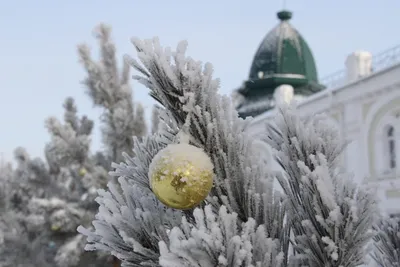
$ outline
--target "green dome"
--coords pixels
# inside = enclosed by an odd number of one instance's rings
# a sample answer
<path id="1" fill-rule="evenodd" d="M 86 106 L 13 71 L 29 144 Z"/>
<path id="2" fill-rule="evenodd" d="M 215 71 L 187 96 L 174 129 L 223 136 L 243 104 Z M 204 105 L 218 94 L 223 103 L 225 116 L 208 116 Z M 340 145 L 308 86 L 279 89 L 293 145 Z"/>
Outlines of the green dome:
<path id="1" fill-rule="evenodd" d="M 293 14 L 288 11 L 282 11 L 277 14 L 280 21 L 278 25 L 268 33 L 260 45 L 254 57 L 250 71 L 249 78 L 241 92 L 245 96 L 249 94 L 254 95 L 264 95 L 273 94 L 274 89 L 283 84 L 287 84 L 293 86 L 296 94 L 308 95 L 324 88 L 318 84 L 318 78 L 314 58 L 310 49 L 306 42 L 296 29 L 291 26 L 289 22 Z"/>

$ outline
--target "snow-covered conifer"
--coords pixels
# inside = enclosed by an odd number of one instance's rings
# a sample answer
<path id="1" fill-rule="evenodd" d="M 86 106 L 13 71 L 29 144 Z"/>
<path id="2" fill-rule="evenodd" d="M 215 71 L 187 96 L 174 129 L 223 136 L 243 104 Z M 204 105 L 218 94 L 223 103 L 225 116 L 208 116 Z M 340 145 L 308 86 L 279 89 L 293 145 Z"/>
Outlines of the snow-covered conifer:
<path id="1" fill-rule="evenodd" d="M 133 93 L 129 83 L 130 79 L 130 67 L 124 60 L 121 69 L 118 66 L 115 46 L 111 39 L 111 28 L 101 23 L 95 30 L 95 36 L 99 43 L 100 47 L 100 61 L 95 61 L 90 54 L 90 50 L 88 46 L 83 44 L 78 46 L 78 51 L 81 62 L 87 74 L 83 82 L 87 90 L 87 92 L 94 104 L 103 109 L 102 124 L 103 143 L 107 149 L 107 153 L 110 157 L 111 162 L 119 162 L 123 160 L 122 152 L 130 154 L 133 146 L 133 136 L 141 136 L 147 131 L 138 127 L 145 127 L 145 123 L 134 115 L 142 116 L 143 111 L 141 107 L 136 107 L 132 99 Z"/>
<path id="2" fill-rule="evenodd" d="M 130 57 L 125 58 L 141 75 L 133 77 L 150 89 L 150 94 L 164 107 L 159 111 L 163 122 L 157 134 L 140 140 L 136 137 L 134 147 L 134 157 L 125 154 L 125 162 L 112 165 L 115 169 L 112 175 L 117 177 L 122 190 L 118 190 L 115 184 L 109 183 L 108 189 L 99 191 L 99 211 L 93 223 L 94 230 L 79 228 L 80 232 L 87 236 L 86 250 L 105 250 L 122 260 L 122 266 L 180 266 L 277 267 L 298 266 L 321 267 L 354 267 L 363 263 L 365 246 L 372 236 L 371 231 L 376 206 L 373 196 L 363 188 L 357 188 L 346 175 L 339 172 L 338 158 L 343 148 L 336 131 L 325 125 L 321 117 L 302 119 L 289 109 L 281 112 L 269 133 L 269 143 L 276 151 L 276 157 L 282 168 L 282 173 L 273 172 L 268 153 L 260 153 L 260 140 L 256 140 L 247 130 L 251 119 L 240 119 L 229 98 L 218 95 L 219 81 L 212 78 L 213 70 L 211 64 L 203 65 L 185 55 L 187 44 L 182 41 L 174 52 L 160 46 L 158 39 L 144 41 L 132 39 L 142 65 Z M 201 148 L 208 154 L 214 166 L 214 186 L 205 202 L 193 210 L 175 210 L 160 203 L 151 190 L 148 176 L 150 163 L 155 155 L 168 144 L 176 143 L 183 131 L 189 138 L 190 144 Z M 274 179 L 278 179 L 283 189 L 281 193 L 273 187 Z"/>
<path id="3" fill-rule="evenodd" d="M 6 162 L 4 159 L 0 158 L 0 214 L 6 210 L 8 209 L 9 202 L 12 186 L 12 175 L 13 171 L 11 163 Z"/>
<path id="4" fill-rule="evenodd" d="M 31 159 L 26 151 L 22 148 L 17 148 L 14 153 L 17 164 L 16 168 L 13 168 L 9 165 L 1 170 L 0 175 L 0 194 L 1 198 L 0 202 L 0 266 L 8 267 L 15 266 L 21 266 L 32 267 L 37 266 L 50 267 L 47 261 L 40 244 L 43 239 L 43 235 L 41 231 L 45 220 L 44 216 L 38 214 L 34 214 L 29 212 L 28 204 L 32 198 L 38 195 L 45 197 L 50 194 L 50 187 L 47 183 L 49 182 L 43 162 L 38 159 Z"/>
<path id="5" fill-rule="evenodd" d="M 51 136 L 45 151 L 49 166 L 39 158 L 32 159 L 22 147 L 15 150 L 16 167 L 0 174 L 3 182 L 1 194 L 2 212 L 0 216 L 0 252 L 0 266 L 5 267 L 17 266 L 32 267 L 41 266 L 45 267 L 78 266 L 106 266 L 108 257 L 97 253 L 83 253 L 84 239 L 75 231 L 79 224 L 90 225 L 98 206 L 94 204 L 96 189 L 104 187 L 108 179 L 106 169 L 97 165 L 97 157 L 92 157 L 89 152 L 90 144 L 90 134 L 94 123 L 86 117 L 78 118 L 76 108 L 72 98 L 67 98 L 64 104 L 64 122 L 52 117 L 47 120 L 46 125 Z"/>
<path id="6" fill-rule="evenodd" d="M 4 170 L 2 180 L 8 180 L 2 186 L 0 193 L 0 208 L 2 212 L 0 219 L 0 239 L 4 240 L 0 248 L 8 248 L 1 251 L 0 259 L 3 260 L 3 255 L 10 254 L 7 261 L 1 261 L 6 266 L 55 266 L 59 267 L 66 266 L 72 267 L 109 266 L 109 255 L 98 253 L 86 253 L 82 248 L 85 242 L 76 230 L 78 225 L 89 226 L 99 205 L 93 200 L 97 197 L 96 189 L 105 188 L 109 178 L 108 172 L 113 161 L 122 161 L 122 152 L 131 153 L 134 143 L 133 136 L 144 137 L 147 133 L 143 106 L 139 104 L 134 105 L 132 98 L 132 90 L 129 84 L 129 66 L 125 61 L 120 72 L 117 67 L 115 47 L 110 38 L 110 28 L 101 24 L 96 31 L 96 37 L 100 44 L 101 57 L 99 62 L 92 61 L 87 46 L 79 46 L 79 55 L 87 73 L 85 81 L 87 92 L 96 106 L 103 108 L 102 122 L 103 144 L 107 151 L 94 152 L 90 151 L 93 122 L 85 116 L 79 117 L 73 98 L 67 98 L 64 103 L 64 117 L 62 121 L 52 116 L 46 120 L 46 127 L 50 135 L 50 140 L 45 147 L 46 163 L 39 159 L 31 159 L 23 148 L 16 149 L 15 154 L 17 165 L 7 176 Z M 17 255 L 23 255 L 20 260 Z"/>

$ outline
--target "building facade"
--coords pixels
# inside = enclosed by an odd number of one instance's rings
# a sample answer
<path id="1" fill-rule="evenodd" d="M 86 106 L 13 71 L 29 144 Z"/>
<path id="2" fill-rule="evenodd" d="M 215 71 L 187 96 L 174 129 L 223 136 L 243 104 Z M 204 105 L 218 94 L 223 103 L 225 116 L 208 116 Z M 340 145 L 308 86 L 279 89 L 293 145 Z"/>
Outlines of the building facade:
<path id="1" fill-rule="evenodd" d="M 390 49 L 379 55 L 373 55 L 364 51 L 358 51 L 349 55 L 345 62 L 346 69 L 338 72 L 324 79 L 319 80 L 311 50 L 300 34 L 290 24 L 291 13 L 287 11 L 278 12 L 279 24 L 265 37 L 255 55 L 248 79 L 235 93 L 235 97 L 239 113 L 242 117 L 253 116 L 252 131 L 261 134 L 265 133 L 265 123 L 275 114 L 274 107 L 281 102 L 289 102 L 297 99 L 299 113 L 305 116 L 320 113 L 328 114 L 332 122 L 339 130 L 344 140 L 350 142 L 343 156 L 343 163 L 347 171 L 354 173 L 354 179 L 359 183 L 367 183 L 376 188 L 381 202 L 382 210 L 390 214 L 400 214 L 400 46 Z"/>

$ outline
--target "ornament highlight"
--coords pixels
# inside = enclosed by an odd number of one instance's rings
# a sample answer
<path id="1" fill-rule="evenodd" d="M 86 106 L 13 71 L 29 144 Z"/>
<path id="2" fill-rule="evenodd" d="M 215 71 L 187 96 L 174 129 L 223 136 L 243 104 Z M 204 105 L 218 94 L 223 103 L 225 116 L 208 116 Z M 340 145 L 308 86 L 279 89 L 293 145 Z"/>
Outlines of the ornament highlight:
<path id="1" fill-rule="evenodd" d="M 149 169 L 149 175 L 150 185 L 157 198 L 164 204 L 169 207 L 177 209 L 189 209 L 194 207 L 201 203 L 208 195 L 213 185 L 213 165 L 208 155 L 200 148 L 187 144 L 182 143 L 180 144 L 171 144 L 156 154 L 151 163 Z"/>

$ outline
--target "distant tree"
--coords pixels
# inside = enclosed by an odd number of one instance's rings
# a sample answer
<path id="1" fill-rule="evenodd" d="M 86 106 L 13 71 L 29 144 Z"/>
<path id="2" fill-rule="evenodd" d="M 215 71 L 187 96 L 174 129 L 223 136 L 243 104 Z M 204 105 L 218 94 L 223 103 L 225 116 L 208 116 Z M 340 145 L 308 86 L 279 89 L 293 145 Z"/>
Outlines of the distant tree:
<path id="1" fill-rule="evenodd" d="M 64 123 L 53 117 L 46 120 L 46 125 L 51 137 L 50 141 L 44 149 L 48 165 L 39 158 L 31 159 L 25 149 L 17 148 L 14 153 L 17 164 L 15 169 L 5 168 L 0 172 L 2 183 L 0 227 L 0 262 L 2 267 L 21 266 L 67 267 L 84 266 L 107 266 L 107 256 L 101 253 L 82 253 L 84 244 L 83 237 L 76 232 L 77 225 L 84 224 L 90 226 L 89 222 L 93 219 L 97 206 L 94 201 L 96 194 L 96 189 L 104 187 L 108 180 L 107 170 L 97 164 L 96 157 L 90 156 L 90 136 L 94 123 L 85 116 L 78 118 L 76 107 L 72 98 L 67 98 L 64 104 Z"/>
<path id="2" fill-rule="evenodd" d="M 118 68 L 116 50 L 115 44 L 111 41 L 111 28 L 101 23 L 95 30 L 95 35 L 100 47 L 100 59 L 97 61 L 92 58 L 89 47 L 84 44 L 78 45 L 78 53 L 82 64 L 87 74 L 83 82 L 87 92 L 95 106 L 102 108 L 103 114 L 101 118 L 102 126 L 103 143 L 107 149 L 110 162 L 118 162 L 123 160 L 122 152 L 130 154 L 133 150 L 133 136 L 142 137 L 147 133 L 143 107 L 139 104 L 133 103 L 133 92 L 129 83 L 130 79 L 130 67 L 126 61 L 122 61 L 121 68 Z"/>
<path id="3" fill-rule="evenodd" d="M 151 133 L 154 134 L 158 132 L 158 128 L 160 123 L 160 110 L 159 112 L 160 107 L 158 105 L 154 105 L 152 111 L 152 124 Z"/>
<path id="4" fill-rule="evenodd" d="M 129 72 L 130 66 L 124 61 L 120 70 L 117 66 L 116 49 L 110 38 L 111 28 L 102 24 L 96 29 L 95 37 L 99 41 L 101 56 L 98 62 L 93 60 L 86 45 L 78 46 L 79 56 L 87 74 L 84 83 L 87 93 L 95 106 L 102 108 L 101 124 L 102 140 L 105 151 L 91 152 L 91 136 L 94 125 L 93 121 L 84 116 L 80 118 L 73 98 L 67 98 L 63 104 L 64 112 L 63 122 L 54 117 L 47 118 L 45 125 L 50 135 L 50 140 L 44 148 L 46 162 L 38 158 L 31 159 L 25 148 L 16 148 L 15 153 L 16 167 L 12 168 L 4 161 L 0 166 L 0 267 L 86 267 L 119 266 L 119 261 L 102 252 L 84 252 L 83 247 L 85 243 L 82 236 L 76 231 L 78 224 L 91 228 L 91 223 L 99 206 L 94 200 L 97 196 L 97 189 L 105 188 L 110 179 L 108 173 L 111 168 L 111 163 L 123 161 L 123 152 L 133 155 L 134 135 L 140 140 L 148 134 L 143 105 L 133 102 L 133 93 L 129 83 L 130 77 Z M 157 113 L 153 113 L 152 130 L 154 133 L 159 119 Z"/>
<path id="5" fill-rule="evenodd" d="M 147 134 L 147 129 L 145 119 L 143 105 L 133 103 L 133 92 L 129 83 L 130 79 L 130 65 L 123 59 L 121 68 L 118 68 L 116 49 L 115 45 L 111 39 L 111 28 L 104 24 L 100 24 L 95 30 L 95 35 L 100 47 L 100 59 L 97 61 L 92 58 L 89 47 L 84 44 L 78 45 L 78 53 L 82 64 L 87 74 L 83 82 L 87 92 L 95 106 L 102 108 L 103 114 L 101 118 L 102 126 L 102 140 L 104 145 L 107 149 L 105 158 L 111 167 L 111 162 L 119 162 L 124 159 L 123 152 L 132 156 L 134 143 L 134 135 L 140 139 Z M 114 266 L 119 266 L 119 261 L 114 257 Z"/>

